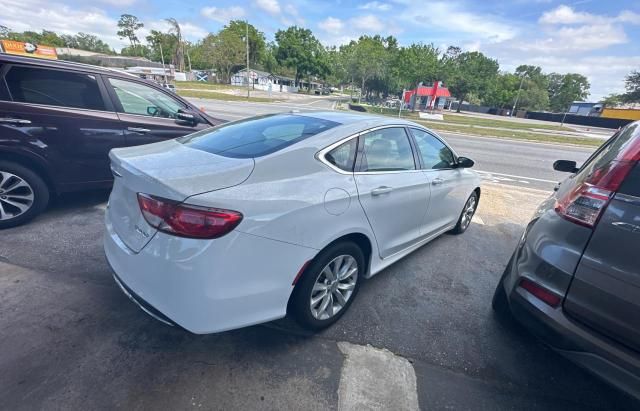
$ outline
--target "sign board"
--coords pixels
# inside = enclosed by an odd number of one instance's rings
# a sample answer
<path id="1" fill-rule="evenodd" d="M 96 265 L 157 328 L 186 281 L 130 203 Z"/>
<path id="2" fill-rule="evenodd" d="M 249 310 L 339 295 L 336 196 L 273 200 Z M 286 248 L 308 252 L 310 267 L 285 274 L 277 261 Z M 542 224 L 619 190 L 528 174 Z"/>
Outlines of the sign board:
<path id="1" fill-rule="evenodd" d="M 7 40 L 1 40 L 0 45 L 3 52 L 7 54 L 27 56 L 48 59 L 57 59 L 57 55 L 55 47 L 39 45 L 32 43 Z"/>
<path id="2" fill-rule="evenodd" d="M 250 77 L 255 80 L 256 78 L 257 80 L 258 76 L 256 72 L 251 71 L 250 73 Z"/>

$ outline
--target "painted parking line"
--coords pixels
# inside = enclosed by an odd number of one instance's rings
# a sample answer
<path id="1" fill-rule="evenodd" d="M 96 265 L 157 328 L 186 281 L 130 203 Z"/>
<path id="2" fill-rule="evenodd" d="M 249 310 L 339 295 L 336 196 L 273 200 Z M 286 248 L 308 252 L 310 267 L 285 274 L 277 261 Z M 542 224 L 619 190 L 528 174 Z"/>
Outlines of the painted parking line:
<path id="1" fill-rule="evenodd" d="M 553 180 L 543 179 L 531 177 L 521 176 L 509 174 L 494 172 L 476 170 L 479 174 L 488 176 L 489 177 L 494 176 L 510 178 L 510 179 L 535 181 L 539 182 L 554 183 L 554 184 L 558 182 L 558 180 Z"/>
<path id="2" fill-rule="evenodd" d="M 345 342 L 338 342 L 338 347 L 345 357 L 340 379 L 338 394 L 338 411 L 375 410 L 419 411 L 416 376 L 413 367 L 409 361 L 384 349 L 379 349 L 369 346 L 357 345 Z"/>

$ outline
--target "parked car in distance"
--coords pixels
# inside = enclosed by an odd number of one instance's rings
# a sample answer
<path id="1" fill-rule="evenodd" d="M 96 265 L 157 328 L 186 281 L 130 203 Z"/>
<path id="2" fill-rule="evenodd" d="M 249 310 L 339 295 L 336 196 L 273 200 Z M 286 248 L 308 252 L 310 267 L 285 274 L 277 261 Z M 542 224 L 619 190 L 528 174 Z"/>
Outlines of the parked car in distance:
<path id="1" fill-rule="evenodd" d="M 175 93 L 176 92 L 176 88 L 175 85 L 168 83 L 164 83 L 163 82 L 162 87 L 170 91 Z"/>
<path id="2" fill-rule="evenodd" d="M 332 92 L 330 87 L 326 86 L 322 86 L 318 88 L 313 92 L 317 95 L 328 95 Z"/>
<path id="3" fill-rule="evenodd" d="M 558 352 L 625 391 L 640 399 L 640 249 L 640 122 L 634 122 L 618 132 L 598 149 L 579 169 L 573 161 L 560 160 L 553 165 L 556 170 L 572 173 L 567 179 L 560 183 L 551 197 L 541 204 L 525 231 L 495 291 L 493 306 L 499 313 L 509 313 Z"/>
<path id="4" fill-rule="evenodd" d="M 112 148 L 140 145 L 174 138 L 216 125 L 222 122 L 207 115 L 185 100 L 154 83 L 119 71 L 83 64 L 0 54 L 0 229 L 25 223 L 44 210 L 51 196 L 70 191 L 107 187 L 112 183 L 108 154 Z"/>
<path id="5" fill-rule="evenodd" d="M 194 333 L 212 333 L 274 320 L 290 314 L 303 326 L 313 329 L 325 328 L 338 319 L 351 305 L 363 281 L 444 232 L 463 233 L 469 225 L 480 199 L 479 176 L 470 169 L 474 161 L 459 156 L 436 134 L 416 124 L 398 119 L 334 112 L 300 113 L 262 116 L 227 124 L 174 140 L 139 147 L 115 149 L 110 154 L 116 178 L 105 216 L 105 252 L 116 280 L 126 294 L 149 314 L 168 324 L 176 324 Z"/>

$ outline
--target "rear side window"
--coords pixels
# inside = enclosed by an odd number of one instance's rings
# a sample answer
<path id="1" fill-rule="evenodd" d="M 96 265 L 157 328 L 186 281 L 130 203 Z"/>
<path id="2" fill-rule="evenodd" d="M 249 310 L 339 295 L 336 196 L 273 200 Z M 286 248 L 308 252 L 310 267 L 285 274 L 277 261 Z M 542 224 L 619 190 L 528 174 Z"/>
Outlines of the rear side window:
<path id="1" fill-rule="evenodd" d="M 27 103 L 96 110 L 105 110 L 105 105 L 101 95 L 97 80 L 95 76 L 88 74 L 38 68 L 13 66 L 5 76 L 6 82 L 13 101 Z"/>
<path id="2" fill-rule="evenodd" d="M 360 171 L 365 172 L 369 172 L 415 170 L 415 164 L 412 150 L 405 129 L 398 127 L 385 128 L 369 132 L 360 137 L 363 139 L 363 152 L 360 164 Z"/>
<path id="3" fill-rule="evenodd" d="M 215 154 L 236 158 L 249 158 L 258 157 L 273 153 L 298 142 L 339 125 L 340 123 L 317 118 L 290 114 L 262 116 L 223 125 L 186 136 L 177 140 L 187 146 Z"/>
<path id="4" fill-rule="evenodd" d="M 598 173 L 604 173 L 608 168 L 611 162 L 615 160 L 620 160 L 624 154 L 635 141 L 639 132 L 637 123 L 624 128 L 616 134 L 591 156 L 579 170 L 576 177 L 576 182 L 580 184 Z"/>
<path id="5" fill-rule="evenodd" d="M 357 137 L 352 139 L 344 143 L 325 154 L 325 158 L 329 163 L 342 170 L 352 172 L 354 167 L 358 141 Z"/>

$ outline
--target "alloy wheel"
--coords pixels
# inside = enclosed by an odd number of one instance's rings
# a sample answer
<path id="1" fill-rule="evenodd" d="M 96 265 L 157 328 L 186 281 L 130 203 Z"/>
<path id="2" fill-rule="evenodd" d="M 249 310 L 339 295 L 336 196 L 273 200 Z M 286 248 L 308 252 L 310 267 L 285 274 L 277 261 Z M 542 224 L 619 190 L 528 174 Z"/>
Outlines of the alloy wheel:
<path id="1" fill-rule="evenodd" d="M 320 273 L 315 282 L 311 292 L 310 305 L 312 316 L 318 320 L 325 320 L 334 316 L 343 309 L 351 297 L 355 288 L 358 278 L 358 264 L 355 258 L 349 255 L 340 255 L 329 262 Z"/>
<path id="2" fill-rule="evenodd" d="M 463 229 L 467 228 L 471 221 L 475 212 L 477 205 L 477 200 L 475 195 L 470 196 L 470 197 L 465 205 L 463 212 L 462 217 L 461 225 Z"/>
<path id="3" fill-rule="evenodd" d="M 0 170 L 0 220 L 10 220 L 26 213 L 32 206 L 34 202 L 34 191 L 30 184 L 22 178 L 9 172 Z"/>

